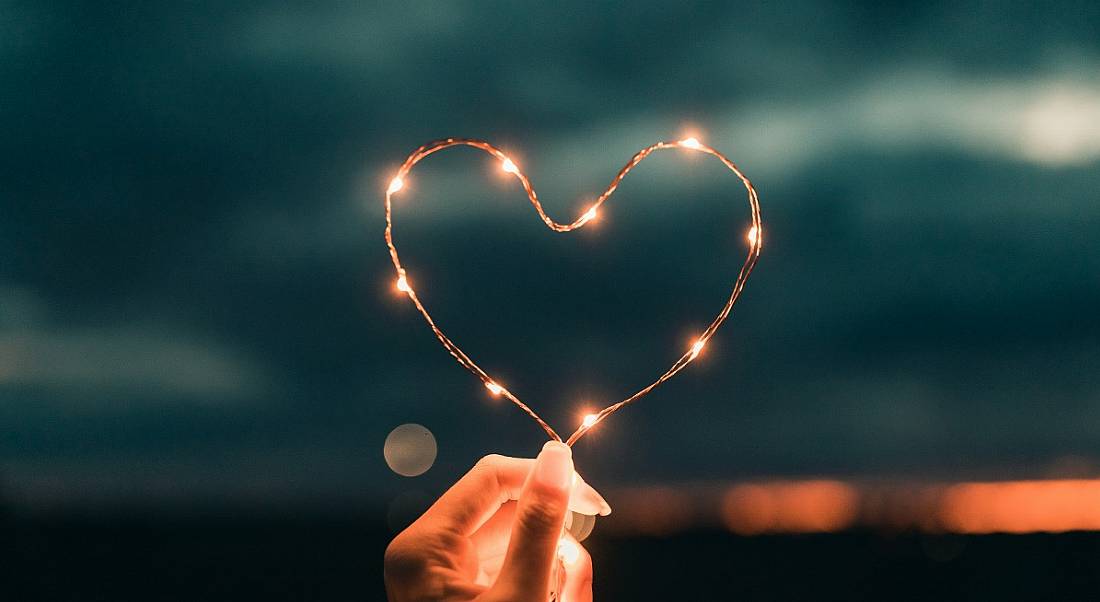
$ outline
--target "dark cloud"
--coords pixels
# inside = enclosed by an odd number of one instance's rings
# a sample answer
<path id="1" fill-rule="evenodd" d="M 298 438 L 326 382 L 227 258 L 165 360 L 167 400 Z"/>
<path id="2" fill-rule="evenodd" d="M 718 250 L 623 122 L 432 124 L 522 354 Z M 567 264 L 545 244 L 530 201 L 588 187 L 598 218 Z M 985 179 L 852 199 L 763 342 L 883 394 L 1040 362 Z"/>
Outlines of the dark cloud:
<path id="1" fill-rule="evenodd" d="M 0 189 L 0 424 L 0 467 L 12 496 L 76 503 L 93 498 L 380 499 L 406 485 L 386 469 L 380 450 L 387 431 L 404 422 L 420 422 L 436 432 L 441 456 L 420 487 L 442 483 L 486 451 L 531 454 L 541 433 L 517 411 L 494 401 L 440 349 L 413 311 L 391 292 L 378 192 L 406 151 L 448 134 L 487 137 L 515 154 L 556 216 L 571 216 L 638 147 L 694 129 L 742 165 L 762 193 L 766 252 L 742 302 L 700 363 L 583 442 L 577 454 L 595 482 L 704 479 L 771 473 L 1025 474 L 1057 456 L 1100 456 L 1094 433 L 1100 369 L 1098 210 L 1100 10 L 1076 3 L 987 8 L 928 2 L 861 8 L 831 3 L 737 6 L 720 3 L 632 4 L 630 11 L 580 3 L 535 6 L 425 2 L 317 7 L 255 4 L 0 6 Z M 720 169 L 674 154 L 653 158 L 624 184 L 593 233 L 554 237 L 479 154 L 457 152 L 424 162 L 399 209 L 399 242 L 442 325 L 487 367 L 566 430 L 584 406 L 620 399 L 662 369 L 720 303 L 743 251 L 744 191 Z"/>

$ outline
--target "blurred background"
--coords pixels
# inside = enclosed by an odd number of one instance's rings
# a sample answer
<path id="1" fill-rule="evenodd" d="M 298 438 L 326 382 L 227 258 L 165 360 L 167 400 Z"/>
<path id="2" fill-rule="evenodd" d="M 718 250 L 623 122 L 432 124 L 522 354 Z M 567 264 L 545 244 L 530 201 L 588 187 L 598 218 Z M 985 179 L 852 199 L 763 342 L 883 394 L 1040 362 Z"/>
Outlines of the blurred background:
<path id="1" fill-rule="evenodd" d="M 11 600 L 383 599 L 381 556 L 387 541 L 483 454 L 535 455 L 546 436 L 528 417 L 488 393 L 444 352 L 395 284 L 383 240 L 382 192 L 405 155 L 424 142 L 450 136 L 486 138 L 507 151 L 532 179 L 551 216 L 570 222 L 636 150 L 655 141 L 696 136 L 736 160 L 761 193 L 763 257 L 727 325 L 683 374 L 591 432 L 575 449 L 578 468 L 616 509 L 585 540 L 596 562 L 596 599 L 1081 599 L 1100 588 L 1100 417 L 1100 6 L 1092 2 L 922 2 L 884 3 L 555 2 L 245 3 L 0 3 L 0 595 Z M 396 238 L 417 291 L 444 329 L 486 370 L 565 433 L 585 415 L 646 385 L 685 350 L 722 304 L 746 250 L 747 207 L 742 186 L 715 162 L 684 152 L 660 152 L 632 173 L 589 230 L 557 236 L 540 224 L 516 182 L 478 151 L 456 148 L 418 164 L 395 205 Z"/>

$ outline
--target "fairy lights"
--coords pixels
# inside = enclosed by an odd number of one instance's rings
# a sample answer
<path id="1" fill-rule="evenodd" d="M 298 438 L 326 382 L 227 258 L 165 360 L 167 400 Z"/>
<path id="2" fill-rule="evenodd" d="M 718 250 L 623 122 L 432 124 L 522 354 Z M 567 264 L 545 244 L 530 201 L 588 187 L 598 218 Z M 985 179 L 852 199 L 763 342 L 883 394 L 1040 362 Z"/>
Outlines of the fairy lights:
<path id="1" fill-rule="evenodd" d="M 702 350 L 706 343 L 706 340 L 700 339 L 695 342 L 692 346 L 689 353 L 692 359 L 696 358 Z"/>
<path id="2" fill-rule="evenodd" d="M 756 245 L 760 234 L 760 229 L 756 226 L 752 226 L 748 231 L 746 235 L 746 239 L 750 245 Z"/>
<path id="3" fill-rule="evenodd" d="M 387 195 L 391 195 L 401 190 L 404 186 L 404 179 L 400 176 L 395 176 L 391 181 L 387 190 Z"/>
<path id="4" fill-rule="evenodd" d="M 412 290 L 408 282 L 407 278 L 405 274 L 400 274 L 395 283 L 395 286 L 397 290 L 403 293 L 408 293 Z"/>
<path id="5" fill-rule="evenodd" d="M 759 258 L 761 250 L 761 220 L 758 196 L 751 182 L 732 161 L 720 152 L 692 137 L 680 140 L 658 142 L 637 152 L 618 172 L 607 187 L 580 217 L 570 223 L 558 223 L 546 214 L 532 184 L 519 167 L 500 150 L 488 142 L 476 139 L 448 138 L 423 145 L 408 156 L 388 186 L 385 197 L 386 242 L 397 276 L 396 288 L 408 296 L 442 345 L 458 363 L 479 378 L 492 395 L 505 397 L 535 421 L 553 440 L 562 441 L 562 437 L 529 406 L 508 390 L 502 387 L 449 338 L 436 323 L 406 277 L 393 237 L 393 195 L 404 188 L 407 175 L 418 162 L 435 153 L 451 147 L 466 146 L 478 149 L 495 158 L 504 172 L 516 176 L 539 217 L 548 228 L 557 233 L 571 232 L 595 220 L 600 207 L 610 198 L 627 174 L 653 152 L 670 149 L 684 149 L 709 155 L 715 158 L 740 179 L 747 192 L 751 223 L 746 237 L 749 249 L 725 304 L 688 350 L 677 358 L 666 371 L 655 380 L 626 398 L 595 413 L 585 415 L 580 425 L 565 442 L 571 446 L 588 431 L 612 414 L 643 397 L 674 376 L 697 358 L 706 344 L 730 314 Z"/>
<path id="6" fill-rule="evenodd" d="M 559 539 L 557 547 L 557 555 L 565 564 L 574 565 L 580 557 L 580 551 L 577 545 L 570 540 L 563 537 Z"/>
<path id="7" fill-rule="evenodd" d="M 687 148 L 693 150 L 700 150 L 703 148 L 702 145 L 698 139 L 694 137 L 690 137 L 677 142 L 682 147 Z"/>

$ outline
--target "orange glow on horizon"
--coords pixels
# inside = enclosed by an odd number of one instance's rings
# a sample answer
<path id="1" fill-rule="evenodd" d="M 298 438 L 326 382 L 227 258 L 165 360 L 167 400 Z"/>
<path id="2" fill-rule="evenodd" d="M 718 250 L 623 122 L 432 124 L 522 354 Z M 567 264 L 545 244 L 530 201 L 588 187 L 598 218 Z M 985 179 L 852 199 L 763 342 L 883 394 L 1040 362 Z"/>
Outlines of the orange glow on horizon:
<path id="1" fill-rule="evenodd" d="M 1049 480 L 965 483 L 949 487 L 944 496 L 939 517 L 945 530 L 963 533 L 997 533 L 1061 532 L 1080 530 L 1100 530 L 1100 479 L 1076 479 L 1072 480 Z"/>
<path id="2" fill-rule="evenodd" d="M 727 527 L 737 533 L 746 535 L 770 532 L 834 532 L 852 525 L 857 515 L 859 494 L 853 487 L 839 481 L 829 480 L 799 481 L 736 485 L 725 494 L 722 503 L 722 518 Z"/>
<path id="3" fill-rule="evenodd" d="M 656 485 L 615 491 L 617 520 L 606 525 L 621 533 L 670 534 L 717 521 L 739 535 L 837 532 L 857 526 L 892 533 L 911 531 L 934 533 L 987 534 L 994 533 L 1060 533 L 1074 531 L 1100 531 L 1100 478 L 945 483 L 916 480 L 886 481 L 845 481 L 829 479 L 752 481 L 717 487 L 713 484 Z"/>
<path id="4" fill-rule="evenodd" d="M 616 519 L 601 526 L 618 532 L 663 536 L 678 532 L 690 527 L 699 519 L 705 517 L 700 511 L 704 508 L 697 505 L 698 497 L 690 492 L 668 486 L 648 486 L 621 490 L 615 494 L 616 502 L 614 513 Z"/>

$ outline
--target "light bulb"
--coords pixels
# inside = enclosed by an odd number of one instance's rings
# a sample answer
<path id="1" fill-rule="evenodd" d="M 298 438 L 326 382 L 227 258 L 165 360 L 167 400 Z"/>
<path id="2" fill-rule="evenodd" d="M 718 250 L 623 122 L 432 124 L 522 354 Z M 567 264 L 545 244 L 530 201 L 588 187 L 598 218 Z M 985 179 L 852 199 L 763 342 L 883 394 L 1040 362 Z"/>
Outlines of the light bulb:
<path id="1" fill-rule="evenodd" d="M 700 339 L 692 345 L 690 352 L 692 357 L 693 358 L 697 357 L 705 345 L 705 340 Z"/>
<path id="2" fill-rule="evenodd" d="M 580 551 L 577 545 L 570 540 L 565 538 L 561 538 L 558 543 L 557 550 L 557 555 L 565 564 L 574 564 L 580 558 Z"/>
<path id="3" fill-rule="evenodd" d="M 526 175 L 505 152 L 483 140 L 460 138 L 448 138 L 419 147 L 392 171 L 385 194 L 386 244 L 396 269 L 392 291 L 404 293 L 422 316 L 441 344 L 462 367 L 474 374 L 492 396 L 505 398 L 533 419 L 552 439 L 572 445 L 621 408 L 644 396 L 693 362 L 729 315 L 740 294 L 760 252 L 762 231 L 759 202 L 751 183 L 726 156 L 696 136 L 707 134 L 690 127 L 680 131 L 684 138 L 662 140 L 641 149 L 615 174 L 607 188 L 596 196 L 579 197 L 574 203 L 572 211 L 581 210 L 569 223 L 559 223 L 547 215 Z M 600 213 L 603 203 L 610 198 L 626 175 L 646 158 L 658 151 L 679 149 L 690 150 L 716 158 L 743 183 L 748 193 L 748 202 L 752 217 L 747 228 L 740 233 L 750 245 L 746 262 L 738 275 L 727 303 L 704 331 L 690 330 L 687 335 L 698 333 L 696 338 L 684 338 L 674 343 L 674 353 L 678 350 L 682 352 L 665 373 L 631 397 L 602 409 L 586 405 L 575 408 L 572 412 L 575 430 L 568 438 L 563 438 L 530 407 L 509 390 L 498 383 L 443 333 L 422 303 L 415 288 L 402 267 L 393 238 L 393 210 L 399 203 L 392 198 L 395 193 L 403 192 L 409 185 L 404 179 L 421 160 L 441 150 L 459 146 L 470 146 L 490 155 L 484 166 L 494 174 L 492 162 L 495 158 L 501 172 L 517 177 L 541 221 L 553 232 L 570 232 L 586 225 L 600 226 L 589 222 L 602 220 Z M 727 233 L 736 242 L 736 223 Z M 569 556 L 573 542 L 564 546 Z M 681 346 L 685 341 L 689 345 L 686 353 Z M 580 556 L 585 557 L 584 548 L 580 548 Z M 381 173 L 375 185 L 381 184 Z"/>
<path id="4" fill-rule="evenodd" d="M 752 226 L 748 231 L 746 237 L 750 245 L 756 245 L 759 235 L 759 231 L 757 226 Z"/>
<path id="5" fill-rule="evenodd" d="M 399 191 L 403 188 L 404 184 L 403 179 L 399 176 L 395 176 L 391 181 L 388 188 L 388 194 L 393 194 Z"/>
<path id="6" fill-rule="evenodd" d="M 688 149 L 698 150 L 702 148 L 702 146 L 698 139 L 694 137 L 690 137 L 677 142 L 681 147 L 690 148 Z"/>

